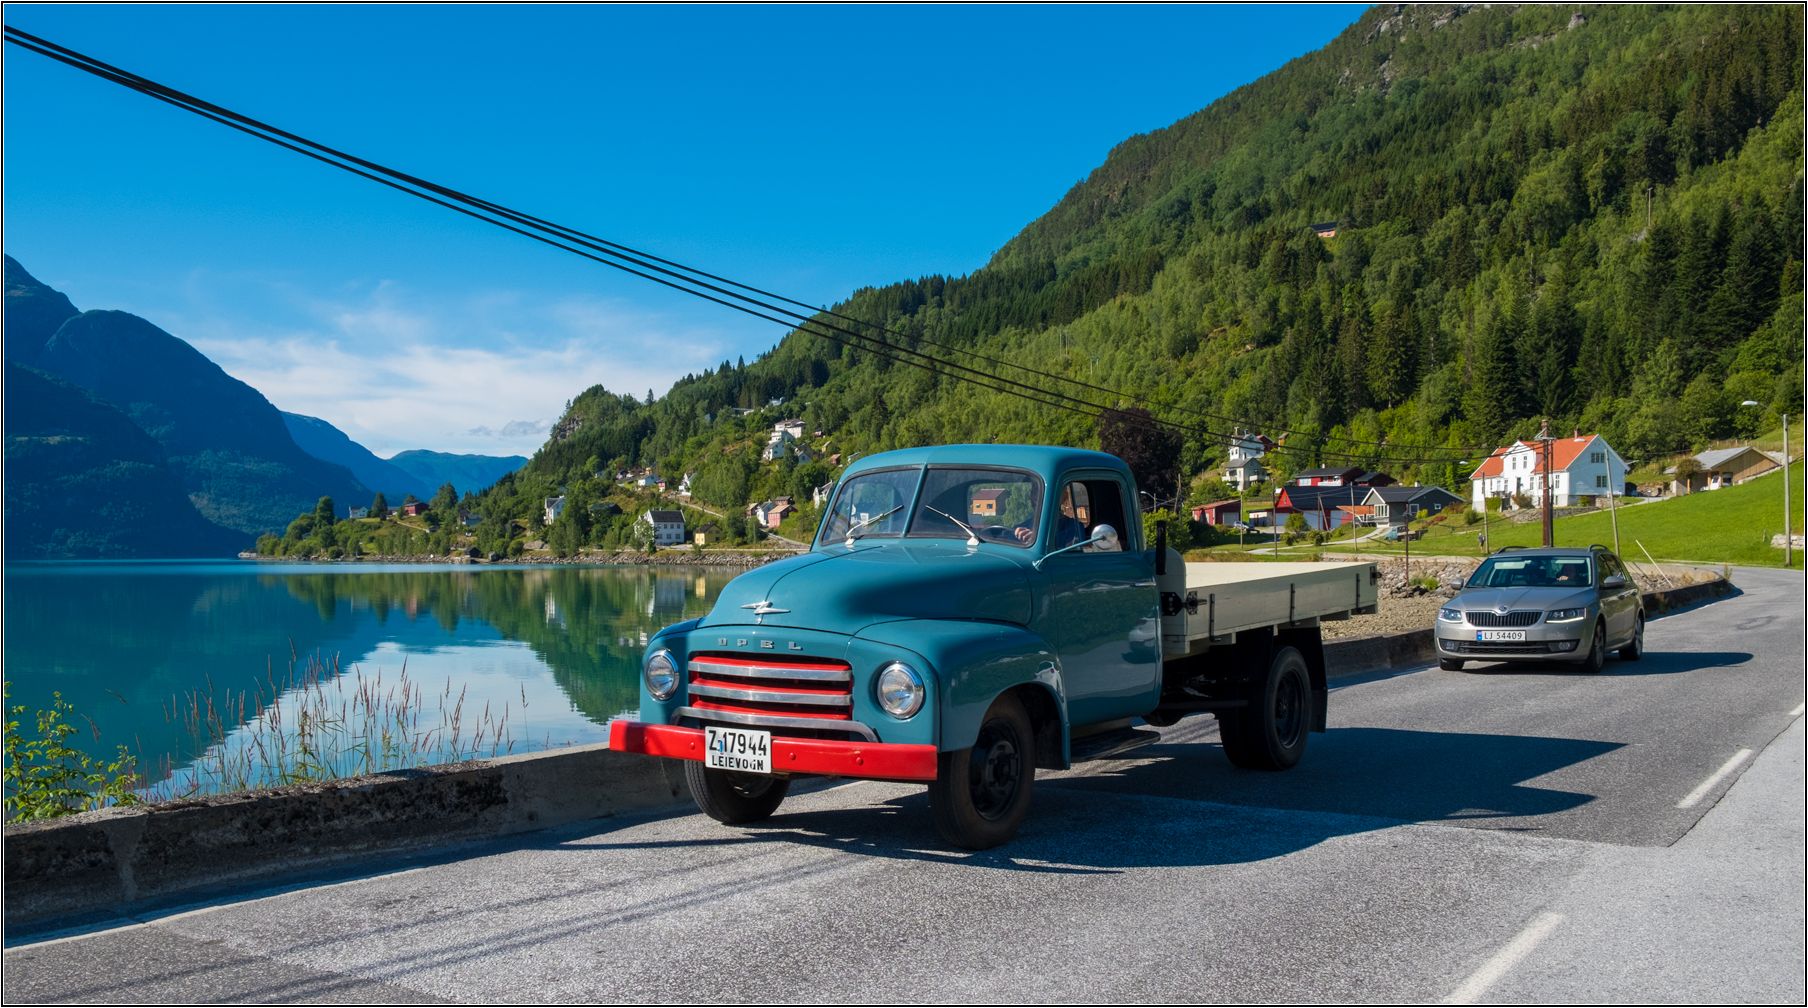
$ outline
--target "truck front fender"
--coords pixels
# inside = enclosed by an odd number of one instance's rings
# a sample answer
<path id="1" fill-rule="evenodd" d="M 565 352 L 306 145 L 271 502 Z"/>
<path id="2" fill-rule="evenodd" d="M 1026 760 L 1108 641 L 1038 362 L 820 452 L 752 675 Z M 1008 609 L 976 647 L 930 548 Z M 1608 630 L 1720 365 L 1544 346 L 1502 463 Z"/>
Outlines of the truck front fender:
<path id="1" fill-rule="evenodd" d="M 1038 635 L 1009 624 L 951 620 L 902 620 L 873 625 L 860 632 L 861 639 L 905 649 L 922 656 L 938 678 L 936 739 L 939 750 L 946 752 L 974 745 L 984 714 L 998 696 L 1017 687 L 1028 688 L 1025 704 L 1038 730 L 1039 763 L 1064 768 L 1070 764 L 1068 703 L 1057 652 Z M 1058 742 L 1058 764 L 1054 759 L 1056 748 L 1048 742 Z"/>

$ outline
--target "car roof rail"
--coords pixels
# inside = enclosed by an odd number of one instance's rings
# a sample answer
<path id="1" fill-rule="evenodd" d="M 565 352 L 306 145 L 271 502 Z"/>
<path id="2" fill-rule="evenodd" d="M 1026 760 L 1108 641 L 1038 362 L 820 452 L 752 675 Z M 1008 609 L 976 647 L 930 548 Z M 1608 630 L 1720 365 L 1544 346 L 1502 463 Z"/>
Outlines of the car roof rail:
<path id="1" fill-rule="evenodd" d="M 1613 553 L 1614 551 L 1607 546 L 1602 544 L 1591 544 L 1589 547 L 1590 550 L 1600 550 L 1604 552 Z"/>
<path id="2" fill-rule="evenodd" d="M 1530 547 L 1516 546 L 1503 546 L 1498 548 L 1494 551 L 1496 554 L 1501 553 L 1526 549 Z"/>

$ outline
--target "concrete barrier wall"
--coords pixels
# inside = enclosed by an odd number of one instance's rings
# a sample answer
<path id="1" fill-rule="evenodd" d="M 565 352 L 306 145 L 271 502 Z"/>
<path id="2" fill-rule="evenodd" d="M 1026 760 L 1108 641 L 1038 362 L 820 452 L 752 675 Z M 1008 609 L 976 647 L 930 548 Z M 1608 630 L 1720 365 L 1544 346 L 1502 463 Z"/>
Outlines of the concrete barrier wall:
<path id="1" fill-rule="evenodd" d="M 345 781 L 149 806 L 109 809 L 5 828 L 5 918 L 8 928 L 47 918 L 121 911 L 132 904 L 331 866 L 369 854 L 399 852 L 436 844 L 496 837 L 629 812 L 688 804 L 682 764 L 592 746 L 398 772 Z"/>
<path id="2" fill-rule="evenodd" d="M 578 821 L 662 808 L 688 807 L 689 795 L 681 763 L 616 752 L 594 745 L 264 792 L 93 812 L 5 829 L 5 919 L 8 929 L 47 919 L 125 912 L 129 906 L 332 866 L 366 856 L 532 831 Z M 1430 628 L 1420 631 L 1326 643 L 1327 667 L 1334 678 L 1385 669 L 1410 668 L 1435 659 Z M 1653 615 L 1734 592 L 1724 580 L 1644 595 Z"/>

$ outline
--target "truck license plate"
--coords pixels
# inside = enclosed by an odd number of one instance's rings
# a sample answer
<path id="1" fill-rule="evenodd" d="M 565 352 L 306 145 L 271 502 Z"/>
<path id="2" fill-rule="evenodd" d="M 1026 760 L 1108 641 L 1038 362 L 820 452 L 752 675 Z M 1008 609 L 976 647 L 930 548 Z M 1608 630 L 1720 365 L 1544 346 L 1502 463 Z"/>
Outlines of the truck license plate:
<path id="1" fill-rule="evenodd" d="M 771 732 L 706 726 L 706 752 L 705 765 L 710 768 L 745 772 L 771 774 Z"/>
<path id="2" fill-rule="evenodd" d="M 1524 641 L 1526 632 L 1522 630 L 1492 630 L 1488 631 L 1477 631 L 1476 641 Z"/>

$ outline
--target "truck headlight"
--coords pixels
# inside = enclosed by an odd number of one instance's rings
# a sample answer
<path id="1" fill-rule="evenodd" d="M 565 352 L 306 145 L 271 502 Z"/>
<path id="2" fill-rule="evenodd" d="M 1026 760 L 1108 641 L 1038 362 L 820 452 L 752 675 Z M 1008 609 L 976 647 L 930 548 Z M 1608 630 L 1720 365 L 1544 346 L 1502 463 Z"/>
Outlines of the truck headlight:
<path id="1" fill-rule="evenodd" d="M 882 709 L 895 718 L 906 719 L 915 714 L 922 706 L 927 693 L 922 679 L 916 671 L 901 662 L 892 662 L 883 668 L 877 677 L 875 687 L 877 700 Z"/>
<path id="2" fill-rule="evenodd" d="M 1587 607 L 1552 610 L 1546 613 L 1546 623 L 1578 621 L 1587 616 Z"/>
<path id="3" fill-rule="evenodd" d="M 1463 619 L 1462 612 L 1454 608 L 1444 607 L 1439 609 L 1438 618 L 1443 621 L 1462 623 Z"/>
<path id="4" fill-rule="evenodd" d="M 675 660 L 669 651 L 659 650 L 649 656 L 643 668 L 643 678 L 648 691 L 655 699 L 663 701 L 670 698 L 675 692 L 679 682 L 679 676 Z"/>

